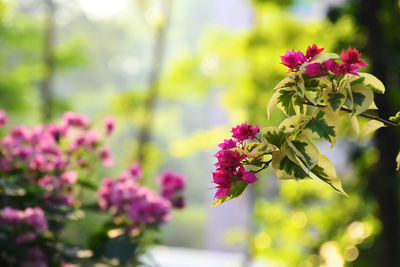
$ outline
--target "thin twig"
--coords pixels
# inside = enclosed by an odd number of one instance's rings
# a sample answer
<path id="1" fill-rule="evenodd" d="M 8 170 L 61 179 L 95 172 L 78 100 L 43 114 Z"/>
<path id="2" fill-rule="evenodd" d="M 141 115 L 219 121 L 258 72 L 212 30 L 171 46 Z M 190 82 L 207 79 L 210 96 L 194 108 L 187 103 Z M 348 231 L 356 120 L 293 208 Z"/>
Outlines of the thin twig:
<path id="1" fill-rule="evenodd" d="M 357 115 L 359 115 L 359 116 L 370 119 L 382 122 L 385 126 L 392 127 L 400 128 L 400 125 L 393 122 L 389 120 L 384 119 L 376 116 L 363 113 Z M 307 100 L 302 103 L 308 105 L 315 107 L 319 107 L 323 108 L 326 107 L 325 105 L 315 104 L 306 98 L 305 99 Z M 346 107 L 341 107 L 340 110 L 350 113 L 354 112 L 353 111 L 352 109 L 344 108 Z"/>
<path id="2" fill-rule="evenodd" d="M 259 170 L 253 171 L 250 172 L 257 173 L 269 167 L 269 163 L 270 164 L 272 160 L 268 160 L 270 161 L 265 162 L 263 168 L 262 166 Z"/>

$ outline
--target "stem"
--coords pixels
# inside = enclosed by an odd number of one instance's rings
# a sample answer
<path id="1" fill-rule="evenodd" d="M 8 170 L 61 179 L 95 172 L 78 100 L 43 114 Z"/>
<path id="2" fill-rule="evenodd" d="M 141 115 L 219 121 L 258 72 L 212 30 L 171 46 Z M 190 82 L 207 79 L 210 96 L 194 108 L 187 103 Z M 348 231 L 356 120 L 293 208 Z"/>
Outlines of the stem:
<path id="1" fill-rule="evenodd" d="M 41 103 L 41 114 L 43 122 L 48 122 L 52 119 L 53 105 L 53 84 L 55 69 L 54 51 L 55 33 L 55 24 L 54 20 L 55 14 L 56 9 L 55 4 L 52 0 L 46 0 L 46 12 L 44 22 L 44 29 L 43 52 L 43 71 L 40 91 Z"/>
<path id="2" fill-rule="evenodd" d="M 173 0 L 169 0 L 165 2 L 165 22 L 156 29 L 156 34 L 152 57 L 152 62 L 149 79 L 149 86 L 147 92 L 146 100 L 144 104 L 144 117 L 138 136 L 138 141 L 137 160 L 139 163 L 143 163 L 145 159 L 145 148 L 151 139 L 152 128 L 154 123 L 156 103 L 159 97 L 160 78 L 165 56 L 166 37 L 171 15 L 173 4 Z"/>
<path id="3" fill-rule="evenodd" d="M 389 120 L 384 119 L 376 116 L 363 113 L 357 115 L 359 115 L 359 116 L 370 119 L 382 122 L 385 126 L 399 128 L 400 130 L 400 125 L 393 122 Z M 315 104 L 306 98 L 305 97 L 306 101 L 302 103 L 304 104 L 315 107 L 322 107 L 322 108 L 326 107 L 325 105 Z M 346 107 L 341 107 L 340 110 L 345 111 L 349 113 L 352 113 L 353 111 L 352 109 L 344 108 Z"/>
<path id="4" fill-rule="evenodd" d="M 272 161 L 273 160 L 268 160 L 270 161 L 265 162 L 263 167 L 262 167 L 258 170 L 254 171 L 250 171 L 256 174 L 257 173 L 269 167 L 269 165 Z"/>

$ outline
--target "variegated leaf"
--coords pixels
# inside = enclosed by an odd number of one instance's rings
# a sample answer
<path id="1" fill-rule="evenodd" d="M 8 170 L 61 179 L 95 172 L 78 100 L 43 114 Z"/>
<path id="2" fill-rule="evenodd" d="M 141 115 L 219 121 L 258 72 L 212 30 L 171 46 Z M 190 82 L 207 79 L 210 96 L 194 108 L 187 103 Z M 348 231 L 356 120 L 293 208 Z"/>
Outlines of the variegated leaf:
<path id="1" fill-rule="evenodd" d="M 309 175 L 305 172 L 303 168 L 295 163 L 291 160 L 290 160 L 286 154 L 281 151 L 275 151 L 273 154 L 272 162 L 272 166 L 275 172 L 278 179 L 297 179 L 295 180 L 309 178 Z"/>

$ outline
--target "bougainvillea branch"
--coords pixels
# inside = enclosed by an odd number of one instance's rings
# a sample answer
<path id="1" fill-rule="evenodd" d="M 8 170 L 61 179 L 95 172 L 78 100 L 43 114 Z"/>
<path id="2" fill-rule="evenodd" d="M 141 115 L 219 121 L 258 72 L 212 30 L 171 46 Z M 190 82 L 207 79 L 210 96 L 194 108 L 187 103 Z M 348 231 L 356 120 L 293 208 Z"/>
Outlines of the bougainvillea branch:
<path id="1" fill-rule="evenodd" d="M 356 133 L 360 132 L 357 116 L 370 120 L 364 126 L 361 136 L 366 136 L 383 127 L 391 127 L 400 128 L 400 112 L 386 120 L 365 112 L 378 109 L 374 102 L 374 93 L 384 94 L 385 90 L 384 84 L 371 74 L 358 72 L 359 68 L 368 65 L 361 59 L 361 55 L 356 49 L 350 48 L 342 51 L 340 56 L 334 53 L 321 53 L 325 48 L 319 48 L 314 44 L 309 46 L 305 54 L 299 51 L 289 50 L 281 58 L 281 64 L 289 68 L 289 76 L 278 83 L 275 87 L 267 108 L 268 119 L 276 106 L 288 117 L 277 127 L 273 126 L 262 128 L 245 123 L 232 129 L 232 139 L 226 140 L 218 146 L 222 149 L 215 155 L 218 160 L 213 176 L 217 191 L 215 195 L 213 205 L 218 205 L 228 200 L 241 196 L 248 185 L 259 180 L 255 175 L 271 165 L 278 179 L 292 179 L 301 180 L 307 178 L 319 178 L 340 193 L 346 195 L 333 165 L 327 157 L 321 153 L 315 145 L 314 141 L 323 140 L 330 141 L 332 148 L 336 143 L 339 121 L 344 117 L 348 117 Z M 400 153 L 397 159 L 397 169 L 400 169 Z"/>

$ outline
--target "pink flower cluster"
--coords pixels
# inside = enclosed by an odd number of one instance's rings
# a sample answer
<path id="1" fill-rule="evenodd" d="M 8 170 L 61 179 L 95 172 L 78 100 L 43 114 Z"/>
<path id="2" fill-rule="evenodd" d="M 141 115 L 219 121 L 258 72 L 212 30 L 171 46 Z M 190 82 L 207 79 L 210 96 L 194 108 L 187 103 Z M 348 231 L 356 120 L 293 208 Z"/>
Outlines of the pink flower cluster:
<path id="1" fill-rule="evenodd" d="M 253 140 L 256 136 L 259 130 L 259 126 L 254 127 L 250 124 L 244 123 L 232 129 L 233 139 L 224 140 L 224 142 L 218 145 L 222 149 L 214 155 L 217 159 L 216 170 L 213 174 L 213 181 L 217 186 L 218 189 L 214 197 L 215 198 L 226 196 L 230 193 L 232 184 L 240 180 L 244 181 L 247 183 L 253 183 L 257 181 L 257 179 L 254 173 L 246 170 L 241 162 L 247 157 L 231 149 L 244 146 L 243 141 L 249 139 Z"/>
<path id="2" fill-rule="evenodd" d="M 125 216 L 130 220 L 132 224 L 138 226 L 153 225 L 157 225 L 167 221 L 170 215 L 171 208 L 171 204 L 168 200 L 161 197 L 146 187 L 139 184 L 138 181 L 142 175 L 142 171 L 138 165 L 135 164 L 131 166 L 129 171 L 122 173 L 118 179 L 104 178 L 98 193 L 99 206 L 104 210 L 108 210 L 114 214 L 114 216 Z"/>
<path id="3" fill-rule="evenodd" d="M 182 195 L 184 188 L 185 190 L 186 179 L 180 175 L 178 174 L 173 173 L 169 171 L 165 171 L 162 175 L 158 177 L 158 183 L 160 184 L 161 188 L 161 193 L 162 197 L 170 201 L 173 207 L 176 208 L 181 209 L 185 207 L 185 203 L 184 199 Z"/>
<path id="4" fill-rule="evenodd" d="M 336 75 L 340 75 L 349 74 L 358 75 L 357 70 L 361 67 L 366 66 L 366 63 L 360 59 L 361 54 L 355 49 L 349 47 L 347 51 L 343 50 L 340 58 L 342 62 L 340 63 L 335 60 L 328 60 L 319 64 L 318 62 L 305 65 L 305 73 L 311 76 L 322 76 L 328 73 L 332 73 Z M 322 52 L 325 48 L 319 48 L 314 44 L 311 46 L 309 46 L 306 52 L 306 55 L 299 51 L 296 52 L 288 50 L 283 57 L 281 55 L 281 63 L 286 66 L 292 71 L 298 71 L 303 64 L 312 61 L 315 56 Z"/>
<path id="5" fill-rule="evenodd" d="M 46 126 L 39 125 L 31 129 L 29 129 L 23 125 L 12 128 L 9 132 L 0 142 L 0 171 L 7 173 L 13 173 L 17 172 L 22 173 L 25 178 L 31 182 L 39 185 L 45 189 L 44 197 L 51 205 L 73 205 L 73 193 L 72 186 L 77 180 L 77 174 L 74 169 L 87 167 L 89 163 L 85 158 L 85 153 L 91 153 L 97 155 L 106 167 L 113 165 L 113 159 L 110 150 L 104 147 L 100 147 L 101 143 L 101 138 L 90 127 L 90 120 L 85 116 L 71 112 L 66 112 L 63 117 L 62 121 L 58 123 L 53 123 Z M 115 127 L 115 121 L 109 117 L 105 122 L 105 136 L 110 135 Z M 0 111 L 0 124 L 7 121 L 4 111 Z"/>
<path id="6" fill-rule="evenodd" d="M 295 52 L 293 48 L 293 51 L 287 50 L 284 56 L 281 56 L 281 63 L 290 69 L 290 71 L 298 71 L 303 63 L 308 62 L 309 62 L 317 55 L 321 53 L 324 49 L 325 48 L 318 48 L 314 43 L 313 45 L 308 47 L 305 55 L 301 52 L 299 51 Z"/>
<path id="7" fill-rule="evenodd" d="M 19 232 L 15 242 L 19 244 L 33 241 L 38 235 L 48 230 L 48 223 L 43 211 L 43 210 L 37 207 L 33 208 L 27 208 L 24 210 L 20 210 L 14 209 L 10 207 L 5 207 L 0 214 L 0 219 L 2 224 L 7 224 L 11 226 L 16 228 Z"/>
<path id="8" fill-rule="evenodd" d="M 313 63 L 306 66 L 305 67 L 306 70 L 305 73 L 311 76 L 320 76 L 325 75 L 328 71 L 336 75 L 343 75 L 348 73 L 359 76 L 358 75 L 357 71 L 359 68 L 368 65 L 364 61 L 360 59 L 361 54 L 355 49 L 349 47 L 347 51 L 342 50 L 341 57 L 342 63 L 339 63 L 333 60 L 329 60 L 322 63 Z"/>

